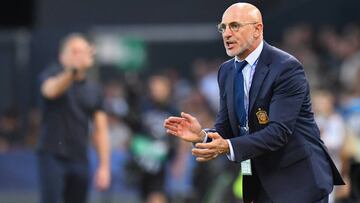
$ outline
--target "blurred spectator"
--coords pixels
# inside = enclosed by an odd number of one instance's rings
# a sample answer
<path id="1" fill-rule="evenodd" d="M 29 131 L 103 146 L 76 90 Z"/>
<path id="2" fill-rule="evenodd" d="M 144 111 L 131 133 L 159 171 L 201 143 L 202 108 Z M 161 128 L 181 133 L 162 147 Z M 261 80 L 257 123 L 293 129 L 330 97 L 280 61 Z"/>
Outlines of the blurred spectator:
<path id="1" fill-rule="evenodd" d="M 34 109 L 31 109 L 27 116 L 27 125 L 26 141 L 26 145 L 30 147 L 30 148 L 34 148 L 36 145 L 37 140 L 40 133 L 41 119 L 41 114 L 40 109 L 36 108 L 32 108 Z"/>
<path id="2" fill-rule="evenodd" d="M 339 40 L 340 36 L 336 33 L 335 28 L 331 27 L 325 27 L 321 28 L 315 40 L 317 41 L 319 46 L 317 50 L 321 58 L 322 67 L 321 70 L 321 75 L 323 79 L 322 81 L 326 84 L 321 86 L 330 88 L 334 90 L 339 88 L 339 77 L 341 58 L 339 54 L 338 48 Z"/>
<path id="3" fill-rule="evenodd" d="M 360 68 L 355 75 L 354 78 L 353 84 L 351 88 L 350 95 L 343 99 L 342 103 L 344 111 L 344 115 L 347 122 L 349 126 L 355 133 L 358 138 L 360 138 L 360 87 Z"/>
<path id="4" fill-rule="evenodd" d="M 202 63 L 201 64 L 198 60 L 191 69 L 195 71 L 196 80 L 198 83 L 199 89 L 201 93 L 206 99 L 212 110 L 216 112 L 218 110 L 219 106 L 219 89 L 217 83 L 217 78 L 218 68 L 220 64 L 220 63 L 202 61 Z"/>
<path id="5" fill-rule="evenodd" d="M 303 65 L 306 75 L 309 80 L 310 88 L 317 88 L 323 85 L 322 77 L 319 76 L 320 70 L 320 66 L 318 56 L 313 47 L 314 43 L 312 42 L 313 38 L 313 33 L 312 29 L 309 25 L 305 24 L 301 24 L 296 26 L 288 28 L 284 34 L 283 41 L 283 49 L 291 53 L 300 60 Z"/>
<path id="6" fill-rule="evenodd" d="M 163 126 L 163 120 L 170 115 L 178 114 L 178 112 L 174 106 L 170 103 L 171 91 L 172 90 L 171 81 L 167 78 L 161 75 L 154 75 L 149 77 L 148 82 L 149 94 L 144 97 L 143 95 L 139 95 L 143 100 L 141 104 L 141 128 L 139 126 L 131 142 L 131 151 L 136 164 L 140 169 L 140 186 L 141 194 L 144 200 L 149 203 L 164 203 L 168 201 L 165 192 L 166 165 L 172 160 L 179 166 L 180 165 L 184 166 L 185 156 L 183 156 L 179 153 L 186 150 L 181 150 L 182 145 L 175 146 L 177 145 L 172 138 L 167 135 Z M 174 150 L 180 150 L 177 152 Z"/>
<path id="7" fill-rule="evenodd" d="M 350 202 L 360 202 L 360 124 L 360 71 L 358 71 L 354 79 L 354 82 L 349 95 L 343 99 L 342 103 L 342 107 L 344 111 L 344 116 L 347 123 L 350 129 L 351 133 L 346 140 L 342 155 L 344 164 L 346 162 L 346 170 L 349 174 L 350 186 Z"/>
<path id="8" fill-rule="evenodd" d="M 340 41 L 338 48 L 342 52 L 343 62 L 340 68 L 340 79 L 341 83 L 345 89 L 345 90 L 349 90 L 355 85 L 357 77 L 357 73 L 359 72 L 360 68 L 360 30 L 358 26 L 350 25 L 344 29 L 344 33 L 342 38 Z"/>
<path id="9" fill-rule="evenodd" d="M 16 145 L 22 144 L 23 138 L 21 135 L 21 126 L 19 116 L 16 109 L 10 108 L 9 108 L 1 115 L 0 120 L 0 152 L 3 151 L 7 151 L 10 147 L 14 147 Z"/>
<path id="10" fill-rule="evenodd" d="M 129 112 L 129 106 L 126 100 L 126 98 L 125 91 L 123 86 L 120 82 L 113 80 L 111 80 L 105 84 L 105 90 L 104 94 L 105 98 L 105 107 L 107 111 L 111 113 L 120 117 L 125 117 Z"/>
<path id="11" fill-rule="evenodd" d="M 313 107 L 315 114 L 315 119 L 319 127 L 320 131 L 320 135 L 322 139 L 327 147 L 330 155 L 337 167 L 342 171 L 342 175 L 348 177 L 348 174 L 344 174 L 344 172 L 342 169 L 342 161 L 340 156 L 342 148 L 343 148 L 346 135 L 346 127 L 343 119 L 340 114 L 335 111 L 335 99 L 333 95 L 329 91 L 325 90 L 318 90 L 313 93 Z M 336 187 L 334 191 L 330 194 L 329 201 L 331 203 L 335 202 L 336 196 Z M 343 193 L 341 198 L 345 198 L 343 196 Z M 343 187 L 349 187 L 347 186 L 340 186 Z"/>
<path id="12" fill-rule="evenodd" d="M 190 83 L 188 79 L 181 76 L 179 72 L 176 68 L 168 68 L 165 73 L 166 77 L 168 77 L 172 84 L 172 97 L 170 98 L 171 102 L 172 103 L 176 106 L 180 107 L 182 102 L 183 102 L 184 98 L 188 98 L 193 88 Z"/>
<path id="13" fill-rule="evenodd" d="M 128 115 L 129 111 L 129 106 L 126 99 L 125 91 L 123 85 L 119 82 L 113 80 L 108 82 L 105 86 L 105 109 L 108 114 L 109 134 L 110 144 L 112 150 L 117 150 L 126 151 L 127 145 L 130 137 L 132 133 L 128 125 L 124 122 L 124 118 Z"/>
<path id="14" fill-rule="evenodd" d="M 315 118 L 320 130 L 321 137 L 325 144 L 328 148 L 330 155 L 334 161 L 338 168 L 341 168 L 339 153 L 343 145 L 343 143 L 346 133 L 346 129 L 345 124 L 340 114 L 335 111 L 335 99 L 333 95 L 329 91 L 325 90 L 318 90 L 313 93 L 313 106 L 315 114 Z"/>

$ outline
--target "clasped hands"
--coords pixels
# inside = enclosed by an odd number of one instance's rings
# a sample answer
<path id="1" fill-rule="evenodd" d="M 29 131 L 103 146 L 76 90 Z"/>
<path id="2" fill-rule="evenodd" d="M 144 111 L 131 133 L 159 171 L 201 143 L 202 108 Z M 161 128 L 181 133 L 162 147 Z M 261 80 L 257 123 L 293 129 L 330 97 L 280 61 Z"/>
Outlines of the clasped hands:
<path id="1" fill-rule="evenodd" d="M 172 116 L 164 120 L 164 126 L 167 132 L 168 133 L 177 137 L 184 140 L 184 141 L 191 142 L 195 144 L 195 148 L 192 149 L 192 155 L 196 156 L 196 160 L 200 162 L 205 162 L 217 158 L 219 155 L 229 153 L 229 147 L 228 142 L 224 139 L 217 133 L 208 133 L 207 136 L 213 140 L 206 143 L 204 141 L 206 135 L 197 119 L 189 114 L 182 112 L 180 117 L 176 117 Z"/>

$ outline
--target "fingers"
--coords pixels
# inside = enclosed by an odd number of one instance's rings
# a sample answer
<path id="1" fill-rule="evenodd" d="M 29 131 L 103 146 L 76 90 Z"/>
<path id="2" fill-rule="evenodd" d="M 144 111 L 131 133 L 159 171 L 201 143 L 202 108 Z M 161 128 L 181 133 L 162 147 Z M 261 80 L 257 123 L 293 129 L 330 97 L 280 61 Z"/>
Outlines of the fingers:
<path id="1" fill-rule="evenodd" d="M 215 155 L 216 154 L 217 154 L 215 150 L 209 149 L 202 149 L 198 148 L 194 148 L 192 149 L 192 153 L 194 156 L 201 157 L 210 157 Z"/>
<path id="2" fill-rule="evenodd" d="M 219 154 L 215 151 L 207 149 L 196 149 L 196 148 L 192 150 L 192 153 L 195 157 L 196 155 L 196 160 L 200 162 L 204 162 L 217 158 L 217 157 Z"/>
<path id="3" fill-rule="evenodd" d="M 186 119 L 190 121 L 194 121 L 196 119 L 194 117 L 189 114 L 188 114 L 184 112 L 182 112 L 181 115 L 181 117 Z"/>
<path id="4" fill-rule="evenodd" d="M 201 162 L 206 162 L 216 158 L 216 156 L 214 157 L 206 158 L 202 157 L 198 157 L 197 156 L 196 161 Z"/>
<path id="5" fill-rule="evenodd" d="M 164 128 L 166 128 L 168 130 L 173 131 L 177 131 L 178 129 L 178 125 L 180 125 L 182 121 L 186 120 L 185 119 L 178 117 L 169 117 L 167 120 L 166 118 L 163 124 Z M 171 133 L 171 134 L 173 133 L 169 132 L 167 133 Z"/>
<path id="6" fill-rule="evenodd" d="M 164 128 L 166 128 L 166 132 L 173 135 L 178 136 L 179 134 L 178 135 L 179 127 L 180 123 L 177 121 L 179 121 L 178 117 L 170 117 L 164 121 Z M 185 119 L 181 118 L 179 118 L 183 120 Z"/>
<path id="7" fill-rule="evenodd" d="M 197 143 L 195 146 L 196 148 L 201 149 L 212 149 L 216 147 L 213 142 L 208 142 L 210 143 Z"/>
<path id="8" fill-rule="evenodd" d="M 220 139 L 224 139 L 217 133 L 208 133 L 208 138 L 214 139 L 210 142 L 206 143 L 197 143 L 195 146 L 198 148 L 207 148 L 209 149 L 216 148 L 218 144 L 216 143 L 218 142 L 213 142 Z"/>
<path id="9" fill-rule="evenodd" d="M 172 117 L 170 117 L 166 119 L 165 119 L 164 123 L 167 124 L 178 123 L 180 123 L 186 120 L 184 118 L 171 116 Z"/>
<path id="10" fill-rule="evenodd" d="M 208 133 L 208 137 L 212 139 L 218 139 L 223 138 L 217 133 Z"/>
<path id="11" fill-rule="evenodd" d="M 164 127 L 169 130 L 173 131 L 177 131 L 178 130 L 178 126 L 175 124 L 176 125 L 172 124 L 165 124 Z"/>
<path id="12" fill-rule="evenodd" d="M 166 130 L 167 133 L 173 135 L 178 136 L 178 135 L 177 131 L 170 130 Z"/>

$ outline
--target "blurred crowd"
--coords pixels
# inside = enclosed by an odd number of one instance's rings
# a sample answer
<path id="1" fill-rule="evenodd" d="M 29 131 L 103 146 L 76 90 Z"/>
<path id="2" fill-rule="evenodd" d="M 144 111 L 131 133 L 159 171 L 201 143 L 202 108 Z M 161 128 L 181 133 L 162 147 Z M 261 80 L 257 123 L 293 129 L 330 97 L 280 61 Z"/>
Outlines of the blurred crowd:
<path id="1" fill-rule="evenodd" d="M 205 202 L 232 202 L 241 197 L 233 181 L 238 174 L 239 166 L 228 161 L 225 157 L 203 164 L 196 163 L 189 150 L 191 146 L 167 135 L 163 126 L 163 120 L 170 115 L 177 115 L 182 111 L 194 114 L 205 127 L 212 127 L 219 104 L 217 80 L 217 71 L 224 58 L 199 58 L 191 62 L 190 67 L 185 67 L 186 73 L 175 67 L 162 67 L 142 72 L 122 72 L 115 68 L 100 69 L 101 80 L 103 85 L 106 109 L 108 113 L 110 142 L 113 154 L 121 154 L 127 158 L 118 165 L 113 159 L 113 184 L 115 184 L 117 168 L 121 167 L 125 175 L 117 180 L 127 187 L 134 187 L 139 193 L 139 197 L 150 202 Z M 275 43 L 270 42 L 294 55 L 302 62 L 311 86 L 314 113 L 321 132 L 321 136 L 331 155 L 346 181 L 347 185 L 336 188 L 332 195 L 332 202 L 353 202 L 360 201 L 360 26 L 356 24 L 349 24 L 340 28 L 330 27 L 315 28 L 307 24 L 299 24 L 284 31 L 281 41 Z M 14 106 L 0 114 L 0 152 L 5 153 L 9 151 L 26 148 L 35 149 L 41 118 L 38 107 L 33 107 L 26 116 L 20 115 L 18 107 Z M 102 74 L 101 71 L 117 72 L 117 74 Z"/>

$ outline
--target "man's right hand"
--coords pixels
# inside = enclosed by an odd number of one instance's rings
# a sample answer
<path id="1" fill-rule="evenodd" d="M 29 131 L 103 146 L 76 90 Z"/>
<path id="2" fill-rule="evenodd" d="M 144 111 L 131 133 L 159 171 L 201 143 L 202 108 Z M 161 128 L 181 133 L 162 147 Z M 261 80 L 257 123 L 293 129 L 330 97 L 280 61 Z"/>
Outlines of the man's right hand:
<path id="1" fill-rule="evenodd" d="M 180 117 L 171 117 L 167 118 L 164 122 L 164 126 L 167 130 L 167 133 L 171 134 L 180 138 L 188 142 L 198 143 L 199 142 L 203 142 L 205 135 L 206 134 L 202 133 L 202 129 L 200 124 L 197 119 L 189 114 L 182 112 Z"/>

